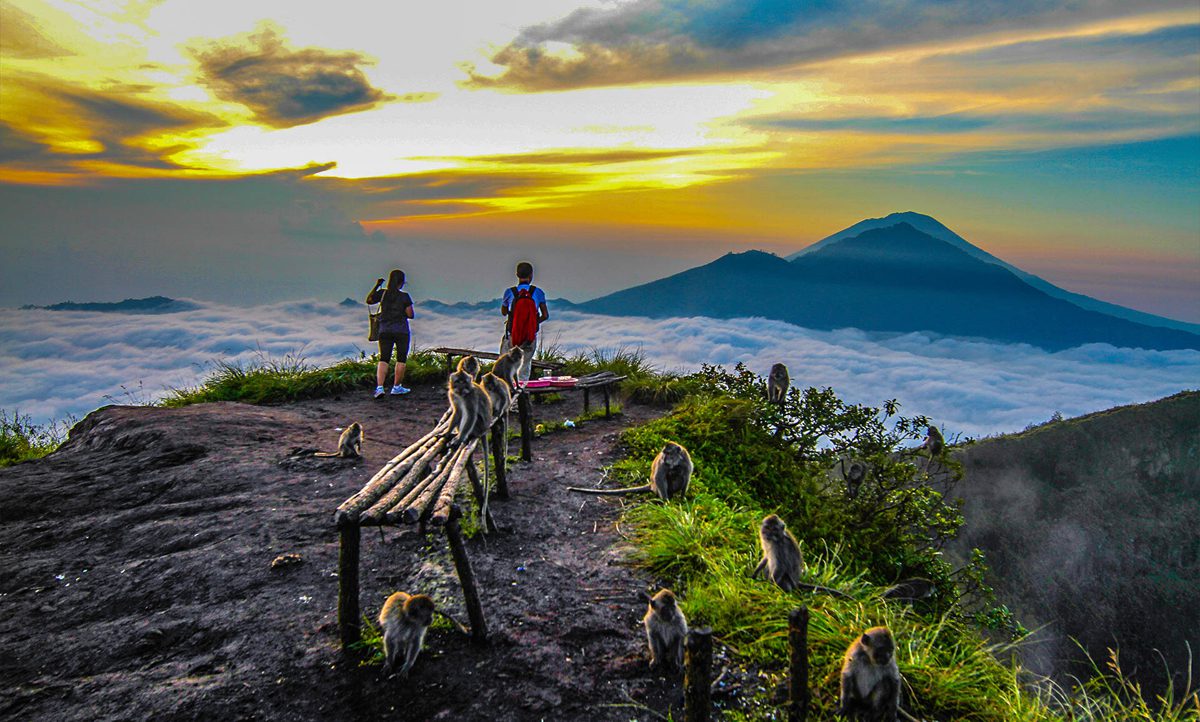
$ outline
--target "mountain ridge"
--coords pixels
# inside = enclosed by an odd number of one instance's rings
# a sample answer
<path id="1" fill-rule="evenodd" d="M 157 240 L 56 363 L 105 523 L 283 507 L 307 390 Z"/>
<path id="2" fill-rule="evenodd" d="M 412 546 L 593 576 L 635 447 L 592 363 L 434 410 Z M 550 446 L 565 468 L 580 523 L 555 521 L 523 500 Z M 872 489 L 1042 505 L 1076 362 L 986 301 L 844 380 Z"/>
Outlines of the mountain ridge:
<path id="1" fill-rule="evenodd" d="M 883 217 L 866 219 L 828 236 L 801 250 L 783 257 L 786 261 L 792 261 L 868 230 L 893 226 L 905 221 L 917 229 L 963 250 L 980 260 L 1003 267 L 1033 287 L 1053 297 L 1068 301 L 1086 310 L 1095 311 L 1138 323 L 1200 334 L 1200 325 L 1145 312 L 1097 299 L 1061 288 L 1046 280 L 1009 263 L 974 245 L 931 216 L 912 211 L 890 213 Z"/>
<path id="2" fill-rule="evenodd" d="M 890 226 L 868 230 L 789 261 L 761 251 L 725 254 L 711 263 L 580 304 L 582 310 L 603 314 L 658 317 L 693 316 L 727 318 L 760 316 L 822 330 L 850 327 L 871 331 L 933 333 L 1027 343 L 1054 351 L 1090 343 L 1109 343 L 1115 346 L 1161 349 L 1200 349 L 1200 334 L 1149 326 L 1082 308 L 1036 289 L 1004 267 L 980 260 L 953 244 L 931 236 L 904 222 Z"/>

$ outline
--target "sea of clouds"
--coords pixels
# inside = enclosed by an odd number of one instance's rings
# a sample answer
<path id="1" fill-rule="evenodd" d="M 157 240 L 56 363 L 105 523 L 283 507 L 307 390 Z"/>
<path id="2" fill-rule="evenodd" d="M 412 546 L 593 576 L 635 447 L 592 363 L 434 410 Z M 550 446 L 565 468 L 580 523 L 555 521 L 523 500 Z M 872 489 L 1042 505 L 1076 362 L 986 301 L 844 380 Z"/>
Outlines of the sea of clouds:
<path id="1" fill-rule="evenodd" d="M 952 434 L 983 436 L 1020 430 L 1057 412 L 1069 417 L 1131 403 L 1149 401 L 1200 386 L 1200 352 L 1127 349 L 1097 343 L 1051 354 L 1031 346 L 942 337 L 919 333 L 885 336 L 854 330 L 816 331 L 760 318 L 717 320 L 702 318 L 651 319 L 601 316 L 553 307 L 551 320 L 543 327 L 543 340 L 567 352 L 592 349 L 640 348 L 649 362 L 663 371 L 689 371 L 708 363 L 731 366 L 740 361 L 763 375 L 773 362 L 786 362 L 795 385 L 831 387 L 846 401 L 878 405 L 891 397 L 900 400 L 902 413 L 928 415 Z M 197 385 L 222 361 L 246 364 L 298 355 L 311 364 L 324 364 L 375 350 L 366 339 L 366 309 L 323 301 L 296 301 L 247 308 L 194 300 L 195 309 L 163 314 L 0 309 L 0 410 L 29 416 L 36 424 L 81 417 L 104 404 L 150 403 L 177 388 Z M 499 311 L 432 305 L 418 306 L 412 326 L 415 348 L 451 346 L 494 350 L 501 330 Z"/>

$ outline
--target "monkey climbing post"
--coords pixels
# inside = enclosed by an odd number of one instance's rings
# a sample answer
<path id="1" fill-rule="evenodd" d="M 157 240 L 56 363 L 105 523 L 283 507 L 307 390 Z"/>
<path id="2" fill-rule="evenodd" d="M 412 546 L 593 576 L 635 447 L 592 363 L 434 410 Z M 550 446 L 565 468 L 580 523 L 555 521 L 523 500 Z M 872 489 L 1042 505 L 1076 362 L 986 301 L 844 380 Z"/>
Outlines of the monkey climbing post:
<path id="1" fill-rule="evenodd" d="M 475 582 L 458 522 L 461 512 L 455 503 L 456 496 L 468 479 L 480 508 L 485 530 L 497 528 L 486 505 L 487 492 L 476 473 L 474 455 L 479 443 L 478 439 L 456 446 L 448 441 L 450 415 L 448 411 L 433 429 L 388 462 L 356 493 L 342 503 L 334 514 L 340 540 L 338 612 L 339 635 L 344 650 L 361 639 L 360 624 L 359 577 L 361 527 L 394 525 L 419 522 L 442 528 L 453 556 L 471 623 L 471 637 L 480 642 L 487 637 L 487 628 Z"/>

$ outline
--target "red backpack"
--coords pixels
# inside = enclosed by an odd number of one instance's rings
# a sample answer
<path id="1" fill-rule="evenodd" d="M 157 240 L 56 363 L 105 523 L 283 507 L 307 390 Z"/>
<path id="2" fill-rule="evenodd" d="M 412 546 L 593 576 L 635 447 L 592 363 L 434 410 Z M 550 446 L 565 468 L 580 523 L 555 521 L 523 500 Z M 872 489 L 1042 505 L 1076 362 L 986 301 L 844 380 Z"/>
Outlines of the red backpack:
<path id="1" fill-rule="evenodd" d="M 520 290 L 516 287 L 511 288 L 514 298 L 509 313 L 509 327 L 511 344 L 515 347 L 535 340 L 539 325 L 539 317 L 538 308 L 533 296 L 536 287 L 531 286 Z"/>

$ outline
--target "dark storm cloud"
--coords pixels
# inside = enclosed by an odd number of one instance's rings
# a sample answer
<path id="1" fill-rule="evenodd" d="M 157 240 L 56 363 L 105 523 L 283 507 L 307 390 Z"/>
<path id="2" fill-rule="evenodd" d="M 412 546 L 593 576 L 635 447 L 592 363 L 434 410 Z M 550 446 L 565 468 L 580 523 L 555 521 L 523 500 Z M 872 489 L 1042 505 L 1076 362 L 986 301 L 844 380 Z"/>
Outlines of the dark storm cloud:
<path id="1" fill-rule="evenodd" d="M 15 162 L 34 164 L 44 163 L 54 158 L 54 153 L 48 146 L 35 138 L 16 129 L 6 123 L 0 122 L 0 164 L 7 164 Z"/>
<path id="2" fill-rule="evenodd" d="M 22 125 L 39 128 L 37 133 L 12 127 L 0 127 L 0 161 L 8 166 L 43 171 L 72 171 L 83 161 L 102 161 L 151 169 L 173 169 L 181 167 L 168 158 L 186 147 L 182 145 L 146 147 L 144 141 L 164 134 L 183 133 L 204 128 L 220 128 L 227 124 L 215 116 L 172 104 L 141 99 L 127 86 L 107 86 L 92 88 L 58 82 L 41 74 L 8 72 L 4 76 L 5 87 L 16 96 L 26 96 L 33 99 L 30 105 L 44 118 Z M 71 152 L 59 152 L 55 143 L 73 143 Z M 79 141 L 90 141 L 95 150 L 79 150 Z"/>
<path id="3" fill-rule="evenodd" d="M 283 40 L 271 26 L 265 26 L 255 34 L 217 41 L 191 49 L 200 65 L 201 79 L 219 99 L 240 103 L 253 111 L 258 122 L 276 128 L 285 128 L 314 122 L 326 117 L 365 110 L 391 98 L 372 86 L 360 67 L 371 62 L 365 56 L 352 52 L 339 52 L 316 48 L 293 49 L 286 47 Z"/>
<path id="4" fill-rule="evenodd" d="M 1134 7 L 1118 0 L 1040 2 L 1035 0 L 869 0 L 862 2 L 799 3 L 792 0 L 640 0 L 615 7 L 579 9 L 559 21 L 528 27 L 492 57 L 492 62 L 506 69 L 497 76 L 487 76 L 468 67 L 467 87 L 498 87 L 529 91 L 545 91 L 717 75 L 819 61 L 916 44 L 931 43 L 999 31 L 1082 23 L 1157 9 L 1188 7 L 1180 2 L 1147 2 Z M 570 43 L 577 53 L 565 56 L 546 52 L 546 42 Z"/>

